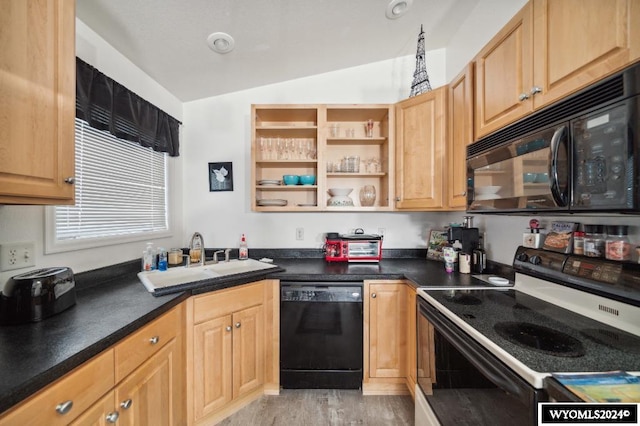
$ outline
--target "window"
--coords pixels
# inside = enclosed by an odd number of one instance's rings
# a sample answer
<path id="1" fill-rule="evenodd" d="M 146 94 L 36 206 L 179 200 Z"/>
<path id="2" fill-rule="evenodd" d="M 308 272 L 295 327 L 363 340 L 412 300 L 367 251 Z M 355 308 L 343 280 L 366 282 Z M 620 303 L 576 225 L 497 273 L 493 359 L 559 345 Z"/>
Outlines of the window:
<path id="1" fill-rule="evenodd" d="M 140 240 L 168 233 L 167 155 L 142 146 L 140 144 L 119 139 L 106 132 L 91 127 L 83 120 L 75 119 L 75 152 L 76 206 L 55 206 L 46 220 L 54 222 L 48 225 L 47 252 L 61 251 L 119 243 L 128 240 Z"/>

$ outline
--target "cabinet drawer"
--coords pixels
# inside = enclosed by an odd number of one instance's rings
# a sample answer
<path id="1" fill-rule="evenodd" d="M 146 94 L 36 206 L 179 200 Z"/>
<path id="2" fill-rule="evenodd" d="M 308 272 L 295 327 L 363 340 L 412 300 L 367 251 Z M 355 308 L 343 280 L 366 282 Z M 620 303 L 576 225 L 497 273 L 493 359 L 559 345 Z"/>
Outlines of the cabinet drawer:
<path id="1" fill-rule="evenodd" d="M 46 425 L 51 426 L 68 424 L 90 407 L 114 386 L 114 349 L 109 349 L 82 365 L 23 403 L 16 409 L 0 419 L 0 425 Z M 65 413 L 61 415 L 58 410 Z M 67 409 L 63 408 L 66 403 Z"/>
<path id="2" fill-rule="evenodd" d="M 264 281 L 258 282 L 241 286 L 218 291 L 214 293 L 196 297 L 194 300 L 194 324 L 196 324 L 241 310 L 245 308 L 262 304 L 264 299 Z"/>
<path id="3" fill-rule="evenodd" d="M 166 344 L 178 335 L 182 326 L 182 307 L 177 307 L 142 328 L 123 340 L 115 346 L 115 375 L 116 383 L 119 382 Z"/>

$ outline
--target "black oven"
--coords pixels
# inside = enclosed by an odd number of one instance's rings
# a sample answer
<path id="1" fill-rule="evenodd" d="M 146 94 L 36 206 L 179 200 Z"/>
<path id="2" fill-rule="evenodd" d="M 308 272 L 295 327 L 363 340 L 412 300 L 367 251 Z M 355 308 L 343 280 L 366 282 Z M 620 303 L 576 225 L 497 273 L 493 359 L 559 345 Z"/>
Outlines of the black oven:
<path id="1" fill-rule="evenodd" d="M 467 152 L 467 173 L 468 177 L 467 210 L 486 213 L 515 212 L 545 212 L 612 211 L 626 213 L 639 213 L 640 207 L 640 63 L 600 82 L 469 145 Z"/>
<path id="2" fill-rule="evenodd" d="M 546 393 L 542 390 L 533 387 L 427 302 L 418 296 L 417 301 L 418 314 L 417 323 L 417 357 L 418 385 L 427 402 L 432 414 L 441 425 L 521 425 L 536 424 L 537 402 L 546 400 Z"/>

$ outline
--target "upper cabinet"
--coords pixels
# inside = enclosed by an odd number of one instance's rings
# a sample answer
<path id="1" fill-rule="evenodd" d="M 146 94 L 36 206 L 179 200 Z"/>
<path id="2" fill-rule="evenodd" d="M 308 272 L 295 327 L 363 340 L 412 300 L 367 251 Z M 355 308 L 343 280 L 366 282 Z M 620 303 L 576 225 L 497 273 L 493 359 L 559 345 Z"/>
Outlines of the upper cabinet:
<path id="1" fill-rule="evenodd" d="M 636 0 L 531 0 L 480 52 L 476 58 L 475 139 L 479 138 L 503 127 L 530 113 L 586 86 L 624 67 L 640 58 L 640 6 Z"/>
<path id="2" fill-rule="evenodd" d="M 470 63 L 459 75 L 455 77 L 449 85 L 448 100 L 448 111 L 447 166 L 448 170 L 446 182 L 447 198 L 447 205 L 453 209 L 458 208 L 462 209 L 466 208 L 467 179 L 466 160 L 466 147 L 473 142 L 473 112 L 474 64 Z"/>
<path id="3" fill-rule="evenodd" d="M 393 187 L 393 107 L 385 104 L 366 105 L 252 105 L 252 211 L 392 211 Z M 284 182 L 284 175 L 292 175 L 296 177 L 310 176 L 311 181 Z M 349 189 L 348 195 L 338 195 L 331 189 Z M 368 195 L 376 195 L 367 199 L 360 196 L 367 186 Z"/>
<path id="4" fill-rule="evenodd" d="M 447 88 L 446 86 L 419 95 L 396 104 L 396 208 L 403 210 L 441 210 L 444 206 L 445 195 L 444 182 L 446 139 L 446 116 Z"/>
<path id="5" fill-rule="evenodd" d="M 71 0 L 59 0 L 43 1 L 7 0 L 2 2 L 2 12 L 0 16 L 0 38 L 2 46 L 0 53 L 0 95 L 3 104 L 0 116 L 0 204 L 74 204 L 73 176 L 74 172 L 75 59 L 75 2 Z"/>

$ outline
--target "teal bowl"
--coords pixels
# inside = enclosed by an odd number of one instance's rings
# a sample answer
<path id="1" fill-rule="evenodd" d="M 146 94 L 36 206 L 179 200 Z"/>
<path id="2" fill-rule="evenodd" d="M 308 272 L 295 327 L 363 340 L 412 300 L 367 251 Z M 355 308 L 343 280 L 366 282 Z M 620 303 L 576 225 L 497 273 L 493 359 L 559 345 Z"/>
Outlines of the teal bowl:
<path id="1" fill-rule="evenodd" d="M 283 181 L 285 185 L 297 185 L 299 182 L 299 176 L 295 175 L 284 175 L 283 177 Z"/>
<path id="2" fill-rule="evenodd" d="M 299 178 L 300 184 L 305 185 L 314 185 L 316 179 L 314 175 L 301 175 Z"/>

